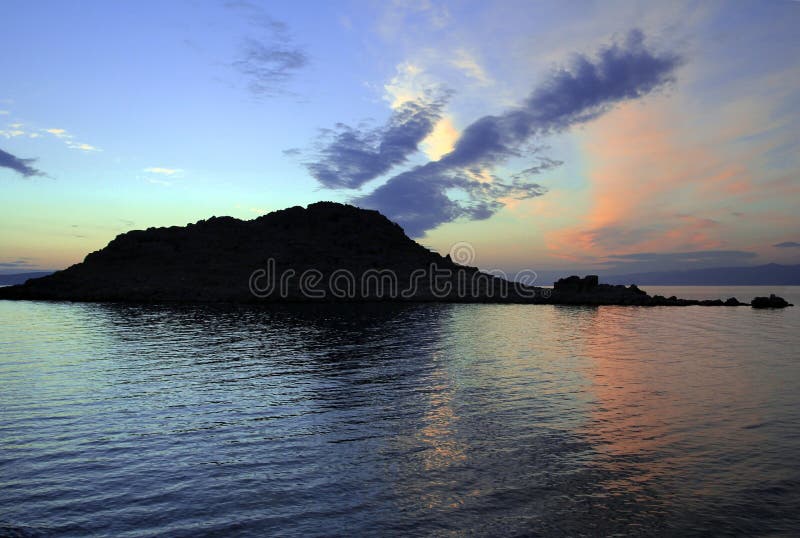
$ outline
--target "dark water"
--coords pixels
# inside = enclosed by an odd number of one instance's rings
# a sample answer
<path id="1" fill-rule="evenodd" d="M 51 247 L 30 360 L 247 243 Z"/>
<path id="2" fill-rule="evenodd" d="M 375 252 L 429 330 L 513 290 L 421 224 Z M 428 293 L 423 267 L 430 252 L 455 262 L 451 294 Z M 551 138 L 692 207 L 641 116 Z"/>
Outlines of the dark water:
<path id="1" fill-rule="evenodd" d="M 800 308 L 759 312 L 748 308 L 593 308 L 498 305 L 436 305 L 254 308 L 236 307 L 159 307 L 0 301 L 0 533 L 67 536 L 559 535 L 744 535 L 787 536 L 800 534 Z M 749 300 L 756 292 L 739 289 L 719 292 Z M 799 304 L 798 287 L 779 291 Z"/>

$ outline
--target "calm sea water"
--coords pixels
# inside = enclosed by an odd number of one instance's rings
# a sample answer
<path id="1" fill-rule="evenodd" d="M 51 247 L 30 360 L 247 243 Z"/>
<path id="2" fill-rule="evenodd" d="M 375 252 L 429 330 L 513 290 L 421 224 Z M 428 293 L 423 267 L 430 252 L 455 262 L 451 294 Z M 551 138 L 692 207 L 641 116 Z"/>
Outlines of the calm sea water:
<path id="1" fill-rule="evenodd" d="M 720 307 L 646 308 L 491 305 L 390 305 L 277 307 L 147 306 L 0 301 L 0 535 L 110 536 L 521 535 L 800 535 L 800 308 L 772 311 Z M 800 305 L 800 288 L 649 288 L 665 295 L 750 298 L 772 290 Z"/>

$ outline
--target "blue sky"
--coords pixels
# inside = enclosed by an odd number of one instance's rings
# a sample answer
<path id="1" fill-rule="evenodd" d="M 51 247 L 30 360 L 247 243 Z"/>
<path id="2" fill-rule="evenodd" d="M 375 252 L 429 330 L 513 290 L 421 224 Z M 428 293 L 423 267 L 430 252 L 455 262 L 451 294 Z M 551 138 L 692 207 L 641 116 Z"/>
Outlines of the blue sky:
<path id="1" fill-rule="evenodd" d="M 796 132 L 800 132 L 799 2 L 423 2 L 54 2 L 6 0 L 0 95 L 0 272 L 65 268 L 128 229 L 184 224 L 217 214 L 251 218 L 268 211 L 322 200 L 350 201 L 383 211 L 427 245 L 445 253 L 457 240 L 473 243 L 480 267 L 615 271 L 649 269 L 646 260 L 658 259 L 652 268 L 800 262 L 800 246 L 786 246 L 800 241 L 800 162 Z M 503 144 L 491 152 L 489 136 L 499 134 Z M 513 138 L 511 119 L 526 124 Z M 558 103 L 558 115 L 543 112 Z"/>

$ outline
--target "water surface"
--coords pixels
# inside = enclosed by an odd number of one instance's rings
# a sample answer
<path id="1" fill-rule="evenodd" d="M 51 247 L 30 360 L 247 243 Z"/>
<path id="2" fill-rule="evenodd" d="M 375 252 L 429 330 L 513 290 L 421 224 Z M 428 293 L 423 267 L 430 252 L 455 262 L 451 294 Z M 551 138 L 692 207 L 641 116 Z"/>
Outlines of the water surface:
<path id="1" fill-rule="evenodd" d="M 682 534 L 797 535 L 800 526 L 800 308 L 763 312 L 745 307 L 573 307 L 505 305 L 391 305 L 271 307 L 151 306 L 0 301 L 0 534 L 16 531 L 34 535 L 78 536 L 449 535 L 669 535 Z M 705 299 L 735 295 L 744 301 L 770 290 L 800 304 L 799 288 L 693 290 Z M 687 293 L 652 287 L 647 291 L 689 297 Z"/>

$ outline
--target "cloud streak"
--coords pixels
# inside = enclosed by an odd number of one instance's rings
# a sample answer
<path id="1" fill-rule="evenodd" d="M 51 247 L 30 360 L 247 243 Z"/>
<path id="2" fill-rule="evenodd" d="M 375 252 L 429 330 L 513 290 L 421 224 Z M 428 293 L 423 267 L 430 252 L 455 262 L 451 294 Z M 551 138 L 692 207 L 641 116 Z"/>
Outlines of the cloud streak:
<path id="1" fill-rule="evenodd" d="M 22 269 L 33 268 L 37 266 L 29 261 L 29 259 L 19 259 L 14 261 L 4 262 L 0 262 L 0 268 L 5 269 L 15 269 L 19 268 Z"/>
<path id="2" fill-rule="evenodd" d="M 778 248 L 800 248 L 800 242 L 787 241 L 785 242 L 778 243 L 773 245 L 773 247 Z"/>
<path id="3" fill-rule="evenodd" d="M 103 151 L 99 148 L 87 143 L 76 142 L 73 135 L 66 130 L 61 128 L 49 128 L 41 130 L 61 140 L 63 140 L 67 147 L 71 149 L 77 149 L 86 152 L 96 152 Z"/>
<path id="4" fill-rule="evenodd" d="M 670 262 L 693 263 L 717 263 L 738 262 L 758 257 L 757 253 L 753 252 L 737 250 L 704 250 L 700 251 L 678 252 L 652 252 L 634 253 L 606 256 L 610 260 L 614 260 L 628 262 Z"/>
<path id="5" fill-rule="evenodd" d="M 622 39 L 600 48 L 594 56 L 576 55 L 568 66 L 556 70 L 521 103 L 501 114 L 483 116 L 466 127 L 452 150 L 440 158 L 394 176 L 371 193 L 352 199 L 357 204 L 379 210 L 402 225 L 410 235 L 417 237 L 441 224 L 463 217 L 475 220 L 488 218 L 504 206 L 508 200 L 519 200 L 541 195 L 547 189 L 530 181 L 531 177 L 555 167 L 558 161 L 540 157 L 540 164 L 513 175 L 508 182 L 491 173 L 494 168 L 513 157 L 537 156 L 538 151 L 530 148 L 531 140 L 563 131 L 596 118 L 623 102 L 640 98 L 673 82 L 676 70 L 683 60 L 676 53 L 655 53 L 647 47 L 641 30 L 632 30 Z M 349 188 L 363 184 L 350 175 L 336 177 L 339 171 L 350 169 L 352 152 L 322 152 L 323 159 L 309 165 L 312 174 L 326 187 Z M 398 162 L 373 151 L 369 177 L 382 173 Z M 367 140 L 370 136 L 348 130 L 345 137 L 350 141 Z M 325 174 L 314 173 L 321 169 Z M 409 129 L 414 134 L 421 132 Z"/>
<path id="6" fill-rule="evenodd" d="M 0 167 L 11 169 L 24 177 L 45 176 L 43 172 L 31 166 L 37 160 L 30 158 L 20 158 L 2 150 L 0 150 Z"/>

